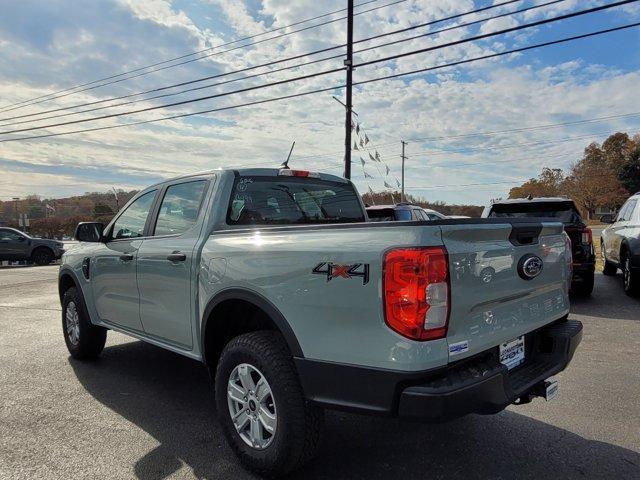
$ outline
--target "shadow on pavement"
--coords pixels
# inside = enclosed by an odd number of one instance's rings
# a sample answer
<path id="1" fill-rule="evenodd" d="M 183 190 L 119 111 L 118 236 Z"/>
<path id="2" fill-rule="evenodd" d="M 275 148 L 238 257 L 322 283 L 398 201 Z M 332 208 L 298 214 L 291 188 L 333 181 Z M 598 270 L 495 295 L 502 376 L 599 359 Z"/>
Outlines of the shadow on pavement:
<path id="1" fill-rule="evenodd" d="M 640 298 L 634 298 L 626 295 L 623 290 L 623 280 L 620 272 L 615 276 L 607 276 L 597 273 L 594 291 L 590 297 L 571 296 L 571 313 L 593 317 L 604 318 L 608 320 L 633 320 L 640 321 Z"/>
<path id="2" fill-rule="evenodd" d="M 590 441 L 570 432 L 507 410 L 495 417 L 471 416 L 448 423 L 430 424 L 404 423 L 395 419 L 367 417 L 341 413 L 328 413 L 324 438 L 316 459 L 295 478 L 407 478 L 584 478 L 637 478 L 640 465 L 640 454 L 627 449 L 596 441 Z M 185 463 L 198 478 L 253 478 L 240 468 L 225 442 L 214 416 L 212 391 L 206 369 L 199 363 L 142 342 L 133 342 L 106 348 L 99 361 L 86 363 L 69 360 L 79 381 L 94 398 L 155 438 L 161 444 L 140 458 L 133 467 L 137 478 L 145 480 L 168 478 Z"/>

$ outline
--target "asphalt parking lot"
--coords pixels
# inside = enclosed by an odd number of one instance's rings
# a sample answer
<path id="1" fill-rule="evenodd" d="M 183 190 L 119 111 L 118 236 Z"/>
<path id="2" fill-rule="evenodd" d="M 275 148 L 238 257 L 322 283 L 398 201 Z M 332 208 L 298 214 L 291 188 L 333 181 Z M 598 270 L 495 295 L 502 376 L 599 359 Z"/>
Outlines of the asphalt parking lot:
<path id="1" fill-rule="evenodd" d="M 138 478 L 143 479 L 188 478 L 210 479 L 253 478 L 240 467 L 225 444 L 213 413 L 212 395 L 206 369 L 198 363 L 110 331 L 104 355 L 96 362 L 82 363 L 70 359 L 63 341 L 56 281 L 58 266 L 0 269 L 0 479 Z M 527 406 L 511 407 L 496 416 L 470 416 L 448 423 L 429 425 L 328 412 L 323 443 L 314 462 L 296 477 L 301 478 L 463 478 L 467 479 L 562 478 L 640 478 L 640 301 L 623 295 L 620 276 L 611 278 L 597 274 L 595 292 L 591 299 L 575 301 L 572 315 L 584 323 L 585 337 L 569 369 L 560 375 L 560 395 L 550 403 L 538 400 Z"/>

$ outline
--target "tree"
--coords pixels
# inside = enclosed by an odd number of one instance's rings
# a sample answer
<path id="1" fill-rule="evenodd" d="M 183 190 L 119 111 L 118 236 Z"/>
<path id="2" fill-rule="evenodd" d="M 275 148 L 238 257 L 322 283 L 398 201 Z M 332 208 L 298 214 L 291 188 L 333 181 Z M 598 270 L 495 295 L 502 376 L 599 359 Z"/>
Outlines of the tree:
<path id="1" fill-rule="evenodd" d="M 563 184 L 563 190 L 580 206 L 586 210 L 588 219 L 592 219 L 597 207 L 619 205 L 627 198 L 628 193 L 620 183 L 615 173 L 600 161 L 602 157 L 590 146 L 585 151 L 585 158 L 572 165 L 570 172 Z"/>
<path id="2" fill-rule="evenodd" d="M 542 171 L 538 178 L 532 178 L 520 186 L 512 188 L 509 193 L 509 198 L 525 198 L 530 195 L 533 197 L 549 197 L 558 196 L 562 194 L 564 178 L 564 172 L 558 168 L 553 169 L 545 167 Z"/>
<path id="3" fill-rule="evenodd" d="M 640 192 L 640 143 L 638 143 L 630 153 L 626 163 L 621 168 L 618 173 L 618 176 L 622 184 L 629 193 L 632 194 Z"/>

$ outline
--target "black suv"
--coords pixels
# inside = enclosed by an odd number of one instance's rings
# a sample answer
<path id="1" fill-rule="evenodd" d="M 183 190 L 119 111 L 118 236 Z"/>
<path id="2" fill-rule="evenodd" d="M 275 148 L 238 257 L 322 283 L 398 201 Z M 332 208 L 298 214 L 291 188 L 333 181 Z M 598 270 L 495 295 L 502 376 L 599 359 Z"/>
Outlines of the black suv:
<path id="1" fill-rule="evenodd" d="M 620 210 L 614 222 L 602 232 L 601 241 L 601 253 L 604 265 L 603 271 L 604 275 L 616 275 L 618 267 L 622 270 L 624 291 L 629 295 L 640 295 L 640 192 L 629 198 Z"/>
<path id="2" fill-rule="evenodd" d="M 594 284 L 595 256 L 591 229 L 587 227 L 573 201 L 566 198 L 542 198 L 511 199 L 495 202 L 484 210 L 482 217 L 529 218 L 541 218 L 563 222 L 565 231 L 571 239 L 573 260 L 573 274 L 571 286 L 571 291 L 576 294 L 588 296 L 592 293 Z"/>

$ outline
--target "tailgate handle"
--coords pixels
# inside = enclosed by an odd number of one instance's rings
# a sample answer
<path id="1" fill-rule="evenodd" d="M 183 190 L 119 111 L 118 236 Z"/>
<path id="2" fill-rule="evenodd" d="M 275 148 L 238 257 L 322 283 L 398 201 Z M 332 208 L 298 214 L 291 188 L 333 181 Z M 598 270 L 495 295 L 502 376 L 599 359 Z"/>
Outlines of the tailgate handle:
<path id="1" fill-rule="evenodd" d="M 542 228 L 542 224 L 512 224 L 512 228 L 509 239 L 512 244 L 517 246 L 524 245 L 533 245 L 538 243 L 539 238 Z"/>

